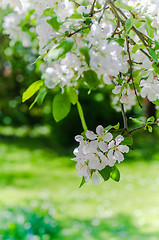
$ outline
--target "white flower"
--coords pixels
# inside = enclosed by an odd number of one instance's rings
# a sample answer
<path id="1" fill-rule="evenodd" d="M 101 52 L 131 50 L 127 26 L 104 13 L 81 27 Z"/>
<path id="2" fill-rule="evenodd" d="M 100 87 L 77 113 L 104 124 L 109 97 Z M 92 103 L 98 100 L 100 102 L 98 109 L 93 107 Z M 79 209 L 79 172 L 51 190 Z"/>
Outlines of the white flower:
<path id="1" fill-rule="evenodd" d="M 152 74 L 150 74 L 147 80 L 141 80 L 140 84 L 140 88 L 141 86 L 142 88 L 140 93 L 143 98 L 147 97 L 150 101 L 156 101 L 159 97 L 159 82 L 158 80 L 154 78 Z"/>
<path id="2" fill-rule="evenodd" d="M 100 180 L 99 176 L 95 171 L 92 175 L 92 181 L 94 185 L 99 185 L 100 184 Z"/>
<path id="3" fill-rule="evenodd" d="M 116 159 L 119 163 L 124 160 L 124 157 L 122 153 L 128 153 L 129 151 L 129 147 L 125 145 L 119 145 L 124 139 L 125 138 L 121 135 L 118 135 L 115 139 L 115 141 L 113 140 L 109 143 L 108 148 L 110 149 L 107 156 L 108 156 L 108 160 L 109 158 L 111 162 L 116 161 Z"/>
<path id="4" fill-rule="evenodd" d="M 77 135 L 75 138 L 76 141 L 79 142 L 79 147 L 75 149 L 73 153 L 76 157 L 73 160 L 77 162 L 76 167 L 78 170 L 78 177 L 84 177 L 87 182 L 91 176 L 91 169 L 93 172 L 92 177 L 92 181 L 94 185 L 98 185 L 100 182 L 100 180 L 98 176 L 100 176 L 99 172 L 107 166 L 113 167 L 116 162 L 116 161 L 120 162 L 124 160 L 123 152 L 124 153 L 128 153 L 129 149 L 129 147 L 125 145 L 120 145 L 120 144 L 124 139 L 123 135 L 119 135 L 115 138 L 115 142 L 113 139 L 112 141 L 113 136 L 110 132 L 107 133 L 101 125 L 99 125 L 96 129 L 96 135 L 93 131 L 87 130 L 85 134 L 86 137 L 80 136 L 82 135 Z"/>

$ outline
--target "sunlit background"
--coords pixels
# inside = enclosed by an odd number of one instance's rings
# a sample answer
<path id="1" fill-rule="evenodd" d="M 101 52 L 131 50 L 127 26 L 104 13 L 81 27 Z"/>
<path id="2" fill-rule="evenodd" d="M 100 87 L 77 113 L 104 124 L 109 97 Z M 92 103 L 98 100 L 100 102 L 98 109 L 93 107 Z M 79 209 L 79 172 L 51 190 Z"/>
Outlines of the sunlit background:
<path id="1" fill-rule="evenodd" d="M 0 138 L 0 240 L 49 240 L 53 239 L 60 240 L 95 240 L 119 240 L 123 239 L 132 240 L 159 240 L 159 146 L 158 141 L 159 131 L 156 127 L 151 134 L 141 131 L 134 135 L 134 149 L 130 151 L 124 162 L 118 166 L 121 172 L 121 181 L 117 183 L 111 180 L 94 187 L 91 182 L 79 189 L 80 180 L 77 175 L 74 162 L 70 160 L 73 156 L 72 152 L 75 146 L 74 136 L 83 132 L 76 107 L 72 108 L 71 112 L 67 118 L 59 123 L 55 123 L 52 117 L 51 110 L 52 100 L 55 93 L 51 90 L 42 107 L 36 106 L 29 112 L 29 107 L 33 99 L 25 103 L 21 102 L 22 94 L 33 81 L 40 79 L 40 73 L 37 68 L 29 63 L 34 61 L 35 57 L 29 48 L 23 48 L 20 42 L 10 46 L 8 36 L 2 33 L 2 21 L 5 11 L 1 11 L 0 18 Z M 122 123 L 121 114 L 115 111 L 111 106 L 110 89 L 98 90 L 93 92 L 91 96 L 87 94 L 88 89 L 82 88 L 80 95 L 80 101 L 83 106 L 89 128 L 93 130 L 99 124 L 106 126 L 110 124 Z M 145 104 L 143 110 L 133 108 L 131 115 L 146 118 L 147 108 Z"/>

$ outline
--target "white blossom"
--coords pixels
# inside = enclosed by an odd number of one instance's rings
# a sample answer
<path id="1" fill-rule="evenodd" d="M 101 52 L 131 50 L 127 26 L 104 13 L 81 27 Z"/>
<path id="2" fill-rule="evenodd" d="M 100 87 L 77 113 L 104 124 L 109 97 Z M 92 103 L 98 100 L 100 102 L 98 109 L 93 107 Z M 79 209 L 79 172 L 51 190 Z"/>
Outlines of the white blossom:
<path id="1" fill-rule="evenodd" d="M 93 131 L 87 130 L 84 137 L 78 134 L 75 138 L 76 141 L 79 142 L 79 146 L 74 150 L 74 155 L 76 156 L 73 160 L 77 162 L 76 167 L 78 171 L 78 176 L 80 177 L 84 177 L 87 182 L 91 176 L 91 170 L 93 170 L 92 179 L 92 181 L 94 185 L 98 185 L 100 182 L 98 171 L 102 170 L 103 169 L 107 166 L 113 167 L 117 160 L 119 163 L 124 160 L 123 152 L 124 153 L 128 153 L 129 149 L 129 146 L 119 144 L 125 139 L 122 135 L 118 135 L 113 141 L 113 135 L 110 133 L 105 131 L 103 127 L 104 126 L 99 125 L 96 129 L 96 135 Z"/>

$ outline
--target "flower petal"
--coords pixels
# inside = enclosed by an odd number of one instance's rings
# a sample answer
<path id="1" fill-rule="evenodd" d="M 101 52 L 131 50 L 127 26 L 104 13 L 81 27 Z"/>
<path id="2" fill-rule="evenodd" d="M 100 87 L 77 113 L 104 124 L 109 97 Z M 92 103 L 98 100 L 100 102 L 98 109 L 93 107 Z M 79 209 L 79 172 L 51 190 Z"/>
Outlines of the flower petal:
<path id="1" fill-rule="evenodd" d="M 107 156 L 109 159 L 113 159 L 114 158 L 113 151 L 115 150 L 111 149 L 110 149 L 107 155 Z"/>
<path id="2" fill-rule="evenodd" d="M 95 140 L 97 137 L 95 133 L 93 131 L 87 130 L 85 134 L 88 139 L 91 140 Z"/>
<path id="3" fill-rule="evenodd" d="M 97 125 L 96 132 L 98 135 L 102 135 L 104 131 L 104 129 L 102 125 L 99 125 L 98 127 Z"/>
<path id="4" fill-rule="evenodd" d="M 108 145 L 109 150 L 110 149 L 114 147 L 114 140 L 112 140 Z"/>
<path id="5" fill-rule="evenodd" d="M 124 160 L 124 156 L 123 155 L 120 151 L 116 150 L 115 151 L 114 155 L 116 159 L 119 163 Z"/>
<path id="6" fill-rule="evenodd" d="M 75 139 L 77 142 L 81 142 L 83 140 L 83 136 L 79 135 L 77 135 L 76 137 L 75 135 Z"/>
<path id="7" fill-rule="evenodd" d="M 96 175 L 98 174 L 94 172 L 92 176 L 92 179 L 93 185 L 99 185 L 100 183 L 100 179 L 98 175 Z"/>
<path id="8" fill-rule="evenodd" d="M 120 145 L 116 148 L 121 152 L 124 153 L 128 153 L 129 151 L 129 147 L 125 145 Z"/>
<path id="9" fill-rule="evenodd" d="M 108 146 L 105 142 L 101 141 L 99 143 L 99 147 L 101 151 L 106 152 L 108 150 Z"/>
<path id="10" fill-rule="evenodd" d="M 107 142 L 110 142 L 112 140 L 113 136 L 111 133 L 107 133 L 103 136 L 103 140 Z"/>
<path id="11" fill-rule="evenodd" d="M 121 135 L 119 135 L 115 138 L 116 144 L 117 145 L 119 145 L 124 139 L 125 138 Z"/>
<path id="12" fill-rule="evenodd" d="M 113 167 L 116 161 L 115 156 L 114 158 L 114 155 L 112 159 L 108 159 L 108 165 L 111 167 Z"/>

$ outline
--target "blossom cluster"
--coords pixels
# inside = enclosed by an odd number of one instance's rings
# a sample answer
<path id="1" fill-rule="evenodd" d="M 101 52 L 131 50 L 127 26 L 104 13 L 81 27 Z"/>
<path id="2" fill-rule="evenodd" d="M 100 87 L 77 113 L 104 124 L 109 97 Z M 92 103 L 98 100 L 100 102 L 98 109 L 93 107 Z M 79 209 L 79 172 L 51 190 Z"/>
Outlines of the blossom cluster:
<path id="1" fill-rule="evenodd" d="M 55 88 L 59 83 L 63 92 L 64 87 L 77 86 L 77 82 L 83 77 L 83 72 L 91 68 L 97 75 L 100 80 L 98 85 L 101 87 L 108 84 L 115 85 L 115 89 L 120 89 L 120 92 L 112 91 L 113 105 L 118 110 L 119 101 L 125 105 L 125 110 L 130 110 L 136 103 L 135 89 L 130 88 L 129 86 L 125 88 L 125 84 L 123 81 L 118 84 L 115 83 L 120 74 L 124 75 L 129 73 L 129 63 L 126 41 L 122 35 L 123 26 L 116 26 L 117 23 L 110 7 L 105 11 L 101 21 L 99 23 L 103 2 L 99 0 L 99 8 L 96 4 L 92 13 L 92 2 L 88 0 L 85 4 L 67 0 L 45 0 L 47 1 L 39 0 L 0 0 L 0 6 L 4 8 L 8 5 L 14 9 L 14 12 L 7 15 L 4 19 L 4 32 L 10 36 L 12 46 L 17 41 L 21 41 L 24 47 L 29 47 L 33 46 L 33 53 L 37 47 L 41 56 L 48 52 L 48 54 L 55 45 L 63 39 L 68 39 L 74 42 L 74 47 L 62 57 L 52 61 L 46 54 L 43 64 L 40 69 L 47 88 Z M 144 98 L 146 97 L 151 101 L 159 100 L 158 77 L 152 66 L 152 61 L 146 56 L 149 54 L 148 47 L 145 50 L 145 54 L 138 48 L 136 51 L 133 47 L 139 46 L 143 49 L 141 38 L 131 30 L 128 35 L 136 44 L 130 46 L 132 62 L 133 62 L 133 70 L 137 71 L 141 70 L 136 86 L 139 95 Z M 159 14 L 157 10 L 159 5 L 157 0 L 142 1 L 136 0 L 123 0 L 118 3 L 132 8 L 132 12 L 124 6 L 122 10 L 127 19 L 131 20 L 133 26 L 147 37 L 143 41 L 147 41 L 148 37 L 153 38 L 157 41 L 159 40 Z M 29 27 L 28 31 L 24 31 L 21 27 L 21 23 L 29 11 L 31 11 L 31 18 L 35 25 Z M 89 61 L 80 53 L 80 47 L 85 47 L 88 49 Z M 118 35 L 123 38 L 123 44 L 119 43 L 115 32 L 122 32 Z M 32 35 L 33 31 L 38 37 L 33 43 Z M 51 14 L 45 11 L 51 10 Z M 83 32 L 83 28 L 88 30 Z M 39 46 L 37 44 L 37 39 Z"/>
<path id="2" fill-rule="evenodd" d="M 17 41 L 21 41 L 23 46 L 31 48 L 35 55 L 39 54 L 39 58 L 35 57 L 35 63 L 41 71 L 41 80 L 36 82 L 35 92 L 39 91 L 34 103 L 35 103 L 40 95 L 43 100 L 45 95 L 44 88 L 53 89 L 59 86 L 62 93 L 58 93 L 53 100 L 59 100 L 57 105 L 59 109 L 59 101 L 62 110 L 59 117 L 54 116 L 54 112 L 59 113 L 53 109 L 53 115 L 55 120 L 61 120 L 69 114 L 71 104 L 77 104 L 77 106 L 84 130 L 86 134 L 76 136 L 75 138 L 79 145 L 74 151 L 75 157 L 73 160 L 77 162 L 76 167 L 78 171 L 78 176 L 83 177 L 86 182 L 91 178 L 95 185 L 99 184 L 101 177 L 102 179 L 101 171 L 107 167 L 114 168 L 117 161 L 119 163 L 125 159 L 123 153 L 128 153 L 129 149 L 128 145 L 120 144 L 125 140 L 122 135 L 115 136 L 100 125 L 96 129 L 96 133 L 89 131 L 85 125 L 83 118 L 84 118 L 78 99 L 78 94 L 80 91 L 80 86 L 86 85 L 90 91 L 110 85 L 109 87 L 112 91 L 112 105 L 117 110 L 121 110 L 124 118 L 125 112 L 137 104 L 141 106 L 140 102 L 143 97 L 153 102 L 159 100 L 159 10 L 158 12 L 159 4 L 158 0 L 126 0 L 106 1 L 100 0 L 96 1 L 88 0 L 84 1 L 62 0 L 0 0 L 0 7 L 4 8 L 9 7 L 13 8 L 13 12 L 4 17 L 3 27 L 5 34 L 8 34 L 11 40 L 10 44 L 13 46 Z M 127 125 L 125 118 L 124 128 L 127 133 L 129 133 Z M 69 92 L 74 95 L 70 97 Z"/>
<path id="3" fill-rule="evenodd" d="M 79 144 L 78 149 L 77 147 L 74 151 L 74 155 L 77 156 L 71 160 L 73 160 L 77 162 L 76 167 L 78 171 L 78 177 L 84 177 L 84 178 L 86 182 L 90 179 L 91 175 L 91 170 L 93 170 L 92 180 L 94 185 L 98 185 L 100 183 L 100 179 L 99 176 L 101 177 L 100 173 L 99 172 L 107 166 L 113 167 L 117 161 L 119 163 L 124 160 L 124 156 L 123 153 L 128 153 L 130 148 L 126 145 L 122 145 L 121 143 L 124 139 L 123 135 L 119 135 L 114 139 L 113 140 L 113 135 L 109 132 L 107 132 L 100 124 L 96 129 L 96 134 L 92 131 L 88 130 L 86 131 L 85 136 L 79 135 L 76 136 L 75 139 Z"/>

